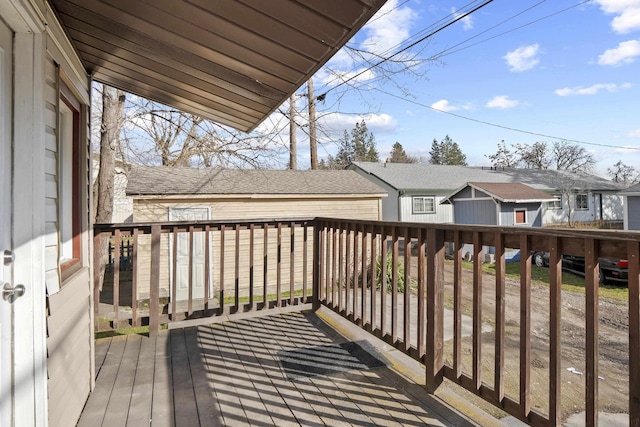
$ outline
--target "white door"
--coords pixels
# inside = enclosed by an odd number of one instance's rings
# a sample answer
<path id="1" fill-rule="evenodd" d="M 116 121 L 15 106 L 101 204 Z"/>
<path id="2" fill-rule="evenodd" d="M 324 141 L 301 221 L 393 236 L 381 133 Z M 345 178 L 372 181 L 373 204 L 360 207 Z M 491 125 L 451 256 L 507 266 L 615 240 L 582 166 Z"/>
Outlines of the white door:
<path id="1" fill-rule="evenodd" d="M 189 295 L 189 246 L 190 242 L 189 233 L 179 233 L 177 239 L 176 276 L 176 297 L 177 301 L 187 300 Z M 204 236 L 204 232 L 195 232 L 193 236 L 193 244 L 191 255 L 193 258 L 193 285 L 192 299 L 200 299 L 204 298 L 204 274 L 205 270 Z M 209 208 L 191 207 L 189 208 L 170 208 L 169 215 L 170 221 L 201 221 L 209 219 Z M 173 242 L 170 238 L 170 253 L 173 257 Z"/>
<path id="2" fill-rule="evenodd" d="M 12 93 L 12 31 L 0 20 L 0 289 L 7 283 L 12 286 L 12 264 L 9 260 L 5 260 L 5 251 L 12 251 L 11 224 L 12 201 L 11 186 L 12 133 L 11 129 L 12 117 L 11 111 Z M 11 383 L 13 374 L 12 329 L 12 303 L 0 297 L 0 426 L 12 426 L 13 394 Z"/>

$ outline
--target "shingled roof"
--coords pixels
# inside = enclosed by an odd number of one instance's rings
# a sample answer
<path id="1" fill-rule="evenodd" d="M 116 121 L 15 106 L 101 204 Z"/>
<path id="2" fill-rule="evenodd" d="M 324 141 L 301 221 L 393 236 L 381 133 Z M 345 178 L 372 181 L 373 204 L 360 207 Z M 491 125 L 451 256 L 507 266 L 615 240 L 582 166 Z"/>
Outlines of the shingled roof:
<path id="1" fill-rule="evenodd" d="M 535 189 L 527 185 L 520 183 L 485 183 L 471 182 L 467 184 L 483 192 L 502 202 L 520 203 L 529 202 L 538 202 L 553 201 L 557 199 L 542 191 Z"/>
<path id="2" fill-rule="evenodd" d="M 226 169 L 205 169 L 134 166 L 129 174 L 127 192 L 128 196 L 151 195 L 307 195 L 375 195 L 386 196 L 386 191 L 353 171 L 347 170 L 248 170 Z"/>
<path id="3" fill-rule="evenodd" d="M 376 177 L 398 190 L 431 190 L 449 192 L 457 189 L 469 182 L 500 182 L 523 183 L 539 190 L 548 191 L 556 191 L 559 187 L 559 183 L 568 181 L 579 182 L 581 188 L 585 190 L 608 191 L 619 191 L 623 188 L 618 184 L 594 175 L 563 171 L 532 169 L 519 169 L 480 167 L 472 167 L 452 165 L 435 165 L 363 162 L 353 162 L 349 169 L 358 168 L 367 173 Z"/>

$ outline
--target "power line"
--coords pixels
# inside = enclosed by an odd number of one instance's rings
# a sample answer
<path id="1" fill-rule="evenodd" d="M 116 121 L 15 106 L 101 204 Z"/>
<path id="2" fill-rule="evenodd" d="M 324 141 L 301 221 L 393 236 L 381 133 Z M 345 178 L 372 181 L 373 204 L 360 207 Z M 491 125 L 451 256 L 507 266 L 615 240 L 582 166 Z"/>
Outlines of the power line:
<path id="1" fill-rule="evenodd" d="M 466 120 L 494 127 L 530 135 L 570 142 L 586 145 L 610 148 L 633 150 L 640 150 L 640 147 L 628 147 L 616 145 L 590 142 L 566 138 L 530 131 L 507 126 L 472 118 L 447 111 L 441 110 L 420 102 L 407 99 L 391 93 L 377 89 L 389 96 L 423 107 L 442 113 Z"/>

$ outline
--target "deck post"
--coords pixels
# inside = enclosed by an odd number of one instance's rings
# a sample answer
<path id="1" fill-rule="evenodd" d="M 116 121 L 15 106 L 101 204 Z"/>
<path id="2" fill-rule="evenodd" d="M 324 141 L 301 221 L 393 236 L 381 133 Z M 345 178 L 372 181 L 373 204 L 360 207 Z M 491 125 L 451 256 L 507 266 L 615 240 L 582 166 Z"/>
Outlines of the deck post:
<path id="1" fill-rule="evenodd" d="M 151 226 L 151 264 L 150 287 L 149 316 L 149 337 L 155 337 L 158 335 L 159 323 L 159 298 L 160 276 L 160 263 L 161 259 L 160 248 L 161 227 L 158 223 Z"/>
<path id="2" fill-rule="evenodd" d="M 94 276 L 94 304 L 93 308 L 94 312 L 94 330 L 96 331 L 99 329 L 100 319 L 99 313 L 100 297 L 103 279 L 100 274 L 102 261 L 101 256 L 102 255 L 100 250 L 102 238 L 107 238 L 106 234 L 101 231 L 96 232 L 98 233 L 94 233 L 93 272 Z"/>
<path id="3" fill-rule="evenodd" d="M 444 367 L 443 361 L 444 315 L 443 295 L 444 291 L 444 231 L 430 227 L 427 231 L 427 320 L 426 355 L 426 388 L 428 393 L 434 393 L 443 381 Z"/>
<path id="4" fill-rule="evenodd" d="M 640 244 L 637 242 L 629 242 L 627 252 L 628 261 L 629 315 L 629 425 L 633 427 L 640 427 L 640 265 Z"/>

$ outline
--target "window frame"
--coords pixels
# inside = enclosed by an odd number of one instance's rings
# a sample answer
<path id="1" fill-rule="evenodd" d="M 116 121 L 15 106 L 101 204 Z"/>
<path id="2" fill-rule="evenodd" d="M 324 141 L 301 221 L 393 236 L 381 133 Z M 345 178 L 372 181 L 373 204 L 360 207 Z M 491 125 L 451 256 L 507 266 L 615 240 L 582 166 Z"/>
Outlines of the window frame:
<path id="1" fill-rule="evenodd" d="M 79 101 L 71 92 L 64 82 L 59 81 L 58 131 L 58 172 L 59 176 L 58 180 L 59 250 L 59 265 L 62 283 L 73 274 L 82 268 L 82 193 L 81 124 L 82 106 Z M 70 230 L 71 254 L 63 253 L 64 240 Z M 71 215 L 71 230 L 63 229 L 68 226 L 62 219 L 63 215 Z M 70 130 L 63 119 L 63 110 L 71 117 Z M 63 175 L 70 165 L 71 172 L 65 180 Z M 71 150 L 71 165 L 68 163 L 67 156 Z M 70 205 L 66 203 L 67 193 L 70 197 Z"/>
<path id="2" fill-rule="evenodd" d="M 588 193 L 576 193 L 575 196 L 575 210 L 578 211 L 588 211 L 589 209 L 589 197 Z M 585 206 L 583 208 L 581 203 L 579 203 L 579 198 L 583 198 L 582 197 L 584 198 L 584 204 Z"/>
<path id="3" fill-rule="evenodd" d="M 547 209 L 550 210 L 559 210 L 563 209 L 562 199 L 562 195 L 559 195 L 555 194 L 552 196 L 556 198 L 556 200 L 552 202 L 547 202 Z"/>
<path id="4" fill-rule="evenodd" d="M 417 215 L 426 214 L 436 214 L 436 200 L 435 196 L 412 196 L 412 214 L 419 214 Z M 416 210 L 416 206 L 415 204 L 417 200 L 422 200 L 423 210 Z M 425 200 L 430 199 L 432 204 L 432 210 L 428 210 L 424 209 L 426 207 Z"/>

